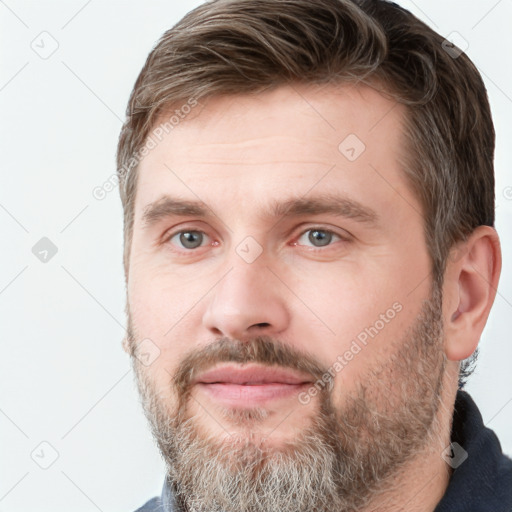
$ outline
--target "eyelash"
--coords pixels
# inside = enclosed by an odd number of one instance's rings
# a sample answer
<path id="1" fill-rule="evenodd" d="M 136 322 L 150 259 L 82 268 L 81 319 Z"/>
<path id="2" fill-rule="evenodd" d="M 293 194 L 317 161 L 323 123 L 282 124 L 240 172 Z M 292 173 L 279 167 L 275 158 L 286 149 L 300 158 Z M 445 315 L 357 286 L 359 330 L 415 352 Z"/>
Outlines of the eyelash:
<path id="1" fill-rule="evenodd" d="M 293 238 L 296 240 L 292 243 L 293 247 L 298 245 L 297 241 L 309 232 L 316 231 L 320 231 L 334 236 L 339 238 L 339 240 L 334 240 L 327 245 L 322 247 L 306 246 L 308 251 L 313 252 L 319 251 L 323 252 L 332 247 L 334 243 L 338 241 L 349 242 L 348 236 L 344 236 L 332 230 L 320 227 L 321 226 L 313 226 L 299 233 L 299 235 Z M 207 233 L 199 229 L 184 229 L 165 235 L 163 242 L 165 244 L 170 243 L 171 240 L 178 235 L 189 232 L 200 233 L 208 237 Z M 190 249 L 185 248 L 173 249 L 176 252 L 181 253 L 184 255 L 193 253 L 202 248 L 212 244 L 213 243 L 202 245 L 196 248 Z"/>

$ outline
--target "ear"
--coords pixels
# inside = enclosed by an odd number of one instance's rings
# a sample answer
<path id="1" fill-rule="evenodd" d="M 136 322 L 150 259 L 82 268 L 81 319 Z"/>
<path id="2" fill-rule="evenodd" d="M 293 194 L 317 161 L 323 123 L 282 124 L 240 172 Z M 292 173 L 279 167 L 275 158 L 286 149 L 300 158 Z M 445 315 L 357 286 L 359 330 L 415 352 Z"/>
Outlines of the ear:
<path id="1" fill-rule="evenodd" d="M 445 272 L 443 287 L 443 312 L 445 332 L 445 352 L 448 359 L 454 361 L 459 361 L 468 358 L 476 349 L 495 297 L 501 270 L 501 252 L 499 238 L 494 228 L 487 226 L 479 226 L 472 233 L 466 241 L 456 244 L 450 252 Z"/>
<path id="2" fill-rule="evenodd" d="M 130 355 L 130 349 L 127 336 L 125 336 L 122 341 L 122 347 L 125 352 L 129 355 Z"/>

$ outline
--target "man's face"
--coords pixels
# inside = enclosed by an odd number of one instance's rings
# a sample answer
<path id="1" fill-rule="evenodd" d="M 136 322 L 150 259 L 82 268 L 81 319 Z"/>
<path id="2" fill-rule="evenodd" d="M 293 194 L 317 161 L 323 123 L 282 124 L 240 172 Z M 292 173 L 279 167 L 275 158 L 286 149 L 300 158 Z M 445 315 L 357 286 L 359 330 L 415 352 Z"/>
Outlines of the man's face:
<path id="1" fill-rule="evenodd" d="M 404 150 L 401 134 L 402 108 L 368 87 L 296 87 L 283 87 L 255 96 L 213 98 L 173 129 L 140 163 L 128 281 L 129 343 L 139 358 L 133 360 L 144 405 L 174 481 L 189 497 L 189 510 L 243 509 L 242 499 L 254 499 L 262 511 L 266 505 L 283 507 L 286 488 L 304 488 L 304 480 L 330 465 L 330 480 L 323 493 L 345 494 L 339 506 L 354 506 L 399 465 L 420 450 L 433 430 L 444 366 L 439 294 L 431 297 L 430 261 L 424 239 L 422 208 L 406 182 L 399 162 Z M 306 496 L 296 499 L 290 510 L 302 510 L 300 503 L 323 511 L 320 502 Z M 299 473 L 301 452 L 310 471 Z M 273 488 L 274 496 L 261 497 L 261 490 Z M 224 504 L 219 489 L 231 498 Z"/>

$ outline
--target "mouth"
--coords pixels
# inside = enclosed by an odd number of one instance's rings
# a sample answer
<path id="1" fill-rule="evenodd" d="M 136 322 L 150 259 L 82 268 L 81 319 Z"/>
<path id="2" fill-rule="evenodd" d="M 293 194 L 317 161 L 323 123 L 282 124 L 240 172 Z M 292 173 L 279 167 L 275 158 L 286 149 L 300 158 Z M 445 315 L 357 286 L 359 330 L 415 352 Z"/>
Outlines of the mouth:
<path id="1" fill-rule="evenodd" d="M 311 375 L 306 374 L 278 367 L 272 367 L 256 365 L 244 367 L 237 365 L 230 365 L 215 368 L 198 376 L 192 383 L 214 400 L 222 402 L 226 405 L 242 405 L 259 404 L 271 400 L 290 398 L 313 383 Z"/>

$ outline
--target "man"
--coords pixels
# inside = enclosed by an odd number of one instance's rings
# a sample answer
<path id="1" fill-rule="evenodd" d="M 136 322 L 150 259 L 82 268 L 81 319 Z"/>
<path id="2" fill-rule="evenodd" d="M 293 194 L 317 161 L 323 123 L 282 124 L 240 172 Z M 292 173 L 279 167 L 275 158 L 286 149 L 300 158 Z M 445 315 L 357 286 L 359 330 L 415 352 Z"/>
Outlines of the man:
<path id="1" fill-rule="evenodd" d="M 497 437 L 484 426 L 476 405 L 462 388 L 495 296 L 501 265 L 499 242 L 494 226 L 493 126 L 484 84 L 469 58 L 405 10 L 384 0 L 215 0 L 193 10 L 163 36 L 149 56 L 132 92 L 118 147 L 118 165 L 124 211 L 128 333 L 124 345 L 132 360 L 144 409 L 168 470 L 162 496 L 149 501 L 140 511 L 506 511 L 512 508 L 512 461 L 503 454 Z"/>

